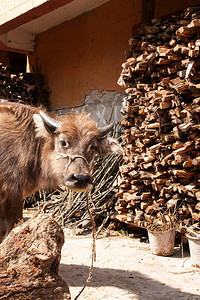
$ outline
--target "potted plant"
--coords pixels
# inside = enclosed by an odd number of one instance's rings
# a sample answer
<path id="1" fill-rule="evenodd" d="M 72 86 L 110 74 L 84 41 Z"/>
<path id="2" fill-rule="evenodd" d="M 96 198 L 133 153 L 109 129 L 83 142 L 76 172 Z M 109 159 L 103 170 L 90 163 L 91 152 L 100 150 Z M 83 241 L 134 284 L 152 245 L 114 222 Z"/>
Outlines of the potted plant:
<path id="1" fill-rule="evenodd" d="M 193 266 L 196 267 L 200 268 L 200 224 L 198 223 L 193 225 L 189 227 L 186 227 L 187 232 L 187 236 L 188 240 L 190 253 L 191 257 L 191 261 Z"/>
<path id="2" fill-rule="evenodd" d="M 165 256 L 169 256 L 174 254 L 175 235 L 176 215 L 169 213 L 171 212 L 167 213 L 164 214 L 160 212 L 157 218 L 152 221 L 148 223 L 148 228 L 147 226 L 149 240 L 150 244 L 150 247 L 152 254 L 156 255 Z"/>

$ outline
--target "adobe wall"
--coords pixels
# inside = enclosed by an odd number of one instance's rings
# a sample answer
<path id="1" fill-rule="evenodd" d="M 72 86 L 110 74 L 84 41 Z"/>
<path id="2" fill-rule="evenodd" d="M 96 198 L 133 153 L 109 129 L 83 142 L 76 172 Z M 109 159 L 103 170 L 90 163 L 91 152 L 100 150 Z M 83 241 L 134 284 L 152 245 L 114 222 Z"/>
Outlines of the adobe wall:
<path id="1" fill-rule="evenodd" d="M 45 75 L 46 83 L 50 88 L 51 92 L 51 100 L 52 108 L 57 109 L 81 105 L 84 101 L 85 97 L 93 90 L 101 90 L 115 91 L 119 93 L 125 92 L 116 84 L 121 70 L 121 65 L 124 60 L 127 43 L 132 33 L 132 25 L 140 22 L 141 8 L 141 0 L 113 0 L 91 11 L 55 27 L 37 36 L 36 47 L 36 51 L 31 57 L 32 63 L 36 57 L 41 65 L 41 72 Z"/>
<path id="2" fill-rule="evenodd" d="M 95 103 L 97 94 L 104 98 L 105 94 L 110 97 L 112 91 L 118 95 L 117 100 L 119 110 L 122 101 L 124 90 L 116 84 L 121 70 L 121 65 L 125 57 L 125 53 L 128 48 L 128 41 L 132 34 L 132 28 L 141 22 L 141 18 L 142 0 L 112 0 L 95 9 L 51 29 L 37 36 L 36 43 L 36 50 L 34 54 L 29 56 L 32 63 L 36 60 L 41 64 L 41 71 L 45 77 L 46 83 L 50 88 L 51 94 L 50 98 L 51 104 L 51 108 L 60 112 L 64 109 L 83 105 L 86 99 L 90 99 L 88 103 Z M 155 17 L 161 17 L 183 9 L 188 6 L 198 4 L 200 1 L 190 0 L 155 0 Z M 105 105 L 111 114 L 112 101 L 115 94 L 109 105 Z"/>

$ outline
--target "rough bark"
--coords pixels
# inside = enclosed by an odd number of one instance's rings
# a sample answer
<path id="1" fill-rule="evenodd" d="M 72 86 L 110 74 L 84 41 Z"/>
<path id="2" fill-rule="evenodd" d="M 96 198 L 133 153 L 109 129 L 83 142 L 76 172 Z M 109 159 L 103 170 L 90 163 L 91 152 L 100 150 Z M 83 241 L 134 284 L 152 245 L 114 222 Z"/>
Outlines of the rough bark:
<path id="1" fill-rule="evenodd" d="M 68 287 L 65 281 L 58 275 L 58 271 L 61 255 L 61 251 L 64 241 L 64 235 L 62 230 L 53 218 L 46 215 L 40 215 L 35 218 L 31 219 L 23 224 L 13 229 L 7 237 L 2 243 L 0 247 L 0 299 L 39 299 L 71 299 Z"/>

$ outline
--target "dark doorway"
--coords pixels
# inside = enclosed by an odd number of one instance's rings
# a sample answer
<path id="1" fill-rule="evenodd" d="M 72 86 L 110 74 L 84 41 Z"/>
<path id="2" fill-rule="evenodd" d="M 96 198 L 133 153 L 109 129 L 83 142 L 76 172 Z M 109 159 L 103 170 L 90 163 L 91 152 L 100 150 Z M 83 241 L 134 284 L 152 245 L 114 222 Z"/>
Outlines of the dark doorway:
<path id="1" fill-rule="evenodd" d="M 26 68 L 27 60 L 26 54 L 24 54 L 13 52 L 8 52 L 7 55 L 9 59 L 9 64 L 10 72 L 13 73 L 22 73 L 26 72 Z"/>

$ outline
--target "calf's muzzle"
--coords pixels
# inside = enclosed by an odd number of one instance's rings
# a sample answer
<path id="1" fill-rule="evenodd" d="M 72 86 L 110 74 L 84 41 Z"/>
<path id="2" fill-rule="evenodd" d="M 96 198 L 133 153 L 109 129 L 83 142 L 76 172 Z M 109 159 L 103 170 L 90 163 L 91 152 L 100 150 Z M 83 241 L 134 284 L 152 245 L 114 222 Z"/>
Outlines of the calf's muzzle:
<path id="1" fill-rule="evenodd" d="M 92 183 L 91 177 L 89 175 L 79 174 L 72 174 L 71 179 L 72 180 L 73 180 L 75 185 L 78 187 L 83 187 L 87 186 L 87 185 Z"/>
<path id="2" fill-rule="evenodd" d="M 64 185 L 73 190 L 82 191 L 90 190 L 93 186 L 92 183 L 92 179 L 90 175 L 86 174 L 80 174 L 74 173 L 76 174 L 71 174 L 64 179 Z"/>
<path id="3" fill-rule="evenodd" d="M 71 156 L 69 154 L 69 160 L 65 170 L 65 175 L 62 183 L 70 189 L 78 191 L 86 191 L 92 189 L 93 185 L 92 184 L 92 178 L 90 175 L 89 167 L 87 162 L 85 158 L 84 157 L 79 155 Z"/>

